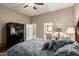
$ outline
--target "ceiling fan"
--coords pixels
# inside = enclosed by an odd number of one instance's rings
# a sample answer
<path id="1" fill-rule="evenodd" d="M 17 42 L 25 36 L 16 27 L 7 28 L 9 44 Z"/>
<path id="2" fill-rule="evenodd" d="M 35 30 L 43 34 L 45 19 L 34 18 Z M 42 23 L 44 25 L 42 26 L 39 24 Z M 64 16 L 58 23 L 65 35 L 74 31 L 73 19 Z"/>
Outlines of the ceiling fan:
<path id="1" fill-rule="evenodd" d="M 24 8 L 31 7 L 35 10 L 36 10 L 38 6 L 43 6 L 45 4 L 43 3 L 30 3 L 28 4 L 24 4 Z"/>

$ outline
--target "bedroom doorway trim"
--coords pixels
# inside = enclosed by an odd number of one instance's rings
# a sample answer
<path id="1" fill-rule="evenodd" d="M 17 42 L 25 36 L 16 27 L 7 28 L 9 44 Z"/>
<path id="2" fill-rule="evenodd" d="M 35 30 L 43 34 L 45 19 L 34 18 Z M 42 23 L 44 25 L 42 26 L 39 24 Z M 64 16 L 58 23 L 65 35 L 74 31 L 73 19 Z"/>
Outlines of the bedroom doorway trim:
<path id="1" fill-rule="evenodd" d="M 44 23 L 44 39 L 46 39 L 46 33 L 51 33 L 52 35 L 53 31 L 53 23 L 51 22 L 47 22 L 49 23 Z"/>

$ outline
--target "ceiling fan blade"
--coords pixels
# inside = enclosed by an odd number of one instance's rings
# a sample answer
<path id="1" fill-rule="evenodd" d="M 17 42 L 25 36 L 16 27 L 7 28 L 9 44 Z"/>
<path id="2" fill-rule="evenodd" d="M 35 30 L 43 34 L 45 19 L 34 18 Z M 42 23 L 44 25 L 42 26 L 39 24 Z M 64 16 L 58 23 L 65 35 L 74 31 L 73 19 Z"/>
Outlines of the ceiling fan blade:
<path id="1" fill-rule="evenodd" d="M 44 3 L 33 3 L 39 5 L 44 5 Z"/>
<path id="2" fill-rule="evenodd" d="M 37 9 L 34 5 L 33 9 L 36 10 Z"/>
<path id="3" fill-rule="evenodd" d="M 24 8 L 28 7 L 30 5 L 25 5 Z"/>

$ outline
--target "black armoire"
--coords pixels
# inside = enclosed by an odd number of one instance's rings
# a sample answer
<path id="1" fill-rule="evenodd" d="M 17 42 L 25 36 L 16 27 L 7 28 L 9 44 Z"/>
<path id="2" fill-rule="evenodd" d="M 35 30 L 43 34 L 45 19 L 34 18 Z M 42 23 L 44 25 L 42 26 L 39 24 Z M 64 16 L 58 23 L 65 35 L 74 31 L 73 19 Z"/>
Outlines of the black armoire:
<path id="1" fill-rule="evenodd" d="M 6 49 L 7 49 L 11 47 L 16 44 L 24 41 L 24 24 L 14 23 L 10 23 L 12 22 L 6 24 Z"/>

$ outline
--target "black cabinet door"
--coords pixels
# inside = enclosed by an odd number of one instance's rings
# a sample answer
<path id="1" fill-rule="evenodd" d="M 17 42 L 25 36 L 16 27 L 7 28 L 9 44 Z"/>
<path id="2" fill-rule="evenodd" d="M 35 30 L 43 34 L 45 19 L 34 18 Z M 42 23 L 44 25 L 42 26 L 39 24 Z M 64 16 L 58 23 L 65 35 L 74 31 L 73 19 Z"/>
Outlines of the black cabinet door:
<path id="1" fill-rule="evenodd" d="M 24 24 L 14 23 L 7 23 L 6 26 L 6 47 L 7 49 L 11 47 L 16 44 L 24 41 Z"/>

